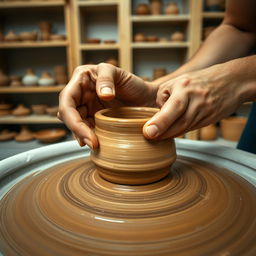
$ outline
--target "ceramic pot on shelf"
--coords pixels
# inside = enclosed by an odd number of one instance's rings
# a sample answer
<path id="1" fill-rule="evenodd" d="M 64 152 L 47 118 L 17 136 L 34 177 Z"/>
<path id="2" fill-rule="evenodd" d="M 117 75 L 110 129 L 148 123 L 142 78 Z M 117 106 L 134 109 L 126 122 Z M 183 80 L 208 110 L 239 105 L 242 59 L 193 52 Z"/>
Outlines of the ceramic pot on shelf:
<path id="1" fill-rule="evenodd" d="M 146 37 L 146 41 L 151 42 L 157 42 L 159 40 L 157 36 L 151 35 Z"/>
<path id="2" fill-rule="evenodd" d="M 68 80 L 68 77 L 66 72 L 66 68 L 63 66 L 59 65 L 54 67 L 54 77 L 55 79 L 57 84 L 62 85 L 63 85 L 67 84 Z"/>
<path id="3" fill-rule="evenodd" d="M 166 6 L 165 13 L 168 15 L 178 15 L 180 12 L 178 7 L 176 3 L 172 2 L 170 2 L 167 7 Z"/>
<path id="4" fill-rule="evenodd" d="M 36 76 L 31 68 L 27 69 L 26 75 L 22 78 L 22 84 L 24 84 L 26 86 L 36 86 L 38 82 L 38 77 Z"/>
<path id="5" fill-rule="evenodd" d="M 13 115 L 16 116 L 26 116 L 30 114 L 31 112 L 31 110 L 23 105 L 24 104 L 19 104 L 12 112 Z"/>
<path id="6" fill-rule="evenodd" d="M 32 105 L 31 107 L 34 114 L 39 115 L 44 115 L 46 112 L 47 105 L 45 104 L 35 104 L 37 105 Z"/>
<path id="7" fill-rule="evenodd" d="M 8 86 L 9 84 L 10 79 L 9 78 L 4 72 L 1 68 L 0 70 L 0 86 Z"/>
<path id="8" fill-rule="evenodd" d="M 181 31 L 177 31 L 172 34 L 170 39 L 172 40 L 170 41 L 177 42 L 181 42 L 185 40 L 185 37 L 184 33 L 180 32 Z"/>
<path id="9" fill-rule="evenodd" d="M 13 75 L 11 76 L 10 77 L 10 87 L 21 87 L 22 85 L 21 80 L 21 76 Z"/>
<path id="10" fill-rule="evenodd" d="M 166 75 L 167 73 L 166 69 L 164 68 L 157 68 L 153 69 L 153 80 L 154 80 Z"/>
<path id="11" fill-rule="evenodd" d="M 28 127 L 24 125 L 23 127 L 22 125 L 20 132 L 15 136 L 15 140 L 18 142 L 25 142 L 33 140 L 34 138 L 33 132 L 30 131 Z"/>
<path id="12" fill-rule="evenodd" d="M 150 9 L 148 5 L 149 4 L 141 3 L 137 5 L 135 12 L 137 15 L 146 15 L 150 14 Z"/>
<path id="13" fill-rule="evenodd" d="M 209 125 L 204 127 L 200 129 L 199 133 L 200 137 L 200 140 L 215 140 L 217 136 L 217 129 L 216 125 L 212 124 Z"/>
<path id="14" fill-rule="evenodd" d="M 16 132 L 9 131 L 8 129 L 3 129 L 5 130 L 1 130 L 0 133 L 0 141 L 6 141 L 11 140 L 16 136 Z"/>
<path id="15" fill-rule="evenodd" d="M 155 114 L 159 111 L 159 109 L 139 107 L 125 107 L 114 109 L 104 109 L 95 113 L 95 121 L 96 125 L 95 132 L 99 141 L 100 147 L 91 153 L 91 159 L 94 163 L 100 175 L 108 181 L 120 184 L 145 184 L 157 181 L 166 176 L 170 172 L 170 167 L 176 158 L 176 153 L 174 140 L 170 139 L 157 141 L 147 140 L 143 135 L 142 130 L 145 123 Z M 126 145 L 124 149 L 123 145 Z"/>
<path id="16" fill-rule="evenodd" d="M 33 31 L 34 32 L 22 32 L 19 34 L 21 42 L 22 41 L 36 41 L 37 37 L 37 32 Z"/>
<path id="17" fill-rule="evenodd" d="M 134 42 L 145 42 L 146 40 L 146 38 L 144 34 L 142 33 L 136 33 L 134 36 Z"/>
<path id="18" fill-rule="evenodd" d="M 55 84 L 55 79 L 47 72 L 43 72 L 41 77 L 39 78 L 38 83 L 41 86 L 51 86 Z"/>
<path id="19" fill-rule="evenodd" d="M 10 31 L 6 34 L 5 39 L 5 41 L 8 42 L 16 42 L 20 40 L 20 38 L 16 33 L 15 35 L 14 31 Z"/>
<path id="20" fill-rule="evenodd" d="M 160 15 L 162 11 L 162 0 L 150 0 L 150 8 L 151 14 L 156 15 Z"/>
<path id="21" fill-rule="evenodd" d="M 51 23 L 50 23 L 47 21 L 43 21 L 39 23 L 40 36 L 40 40 L 45 41 L 46 41 L 50 40 L 51 32 L 51 27 L 52 27 Z"/>

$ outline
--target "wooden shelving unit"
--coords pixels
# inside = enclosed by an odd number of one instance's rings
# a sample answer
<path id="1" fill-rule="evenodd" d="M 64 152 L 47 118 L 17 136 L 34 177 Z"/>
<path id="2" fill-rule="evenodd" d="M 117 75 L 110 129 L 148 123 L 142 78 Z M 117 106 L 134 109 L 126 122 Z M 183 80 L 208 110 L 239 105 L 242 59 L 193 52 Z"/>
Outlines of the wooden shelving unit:
<path id="1" fill-rule="evenodd" d="M 56 117 L 54 117 L 47 115 L 30 115 L 28 116 L 20 117 L 8 116 L 0 117 L 0 124 L 58 124 L 62 122 Z"/>
<path id="2" fill-rule="evenodd" d="M 135 49 L 145 49 L 150 48 L 148 49 L 161 48 L 187 48 L 191 45 L 190 44 L 189 42 L 144 42 L 140 43 L 134 42 L 135 43 L 131 43 L 131 47 Z"/>
<path id="3" fill-rule="evenodd" d="M 60 92 L 66 86 L 62 85 L 57 85 L 59 86 L 40 87 L 18 87 L 14 88 L 10 87 L 0 87 L 0 93 L 2 94 L 6 94 L 29 93 L 51 93 Z"/>
<path id="4" fill-rule="evenodd" d="M 66 2 L 65 0 L 60 0 L 42 1 L 5 1 L 7 0 L 0 2 L 0 8 L 19 8 L 36 7 L 41 7 L 58 6 L 64 6 Z"/>
<path id="5" fill-rule="evenodd" d="M 17 48 L 15 49 L 22 48 L 37 48 L 54 47 L 66 47 L 70 44 L 66 41 L 36 41 L 34 42 L 1 42 L 0 45 L 0 49 L 6 49 Z"/>

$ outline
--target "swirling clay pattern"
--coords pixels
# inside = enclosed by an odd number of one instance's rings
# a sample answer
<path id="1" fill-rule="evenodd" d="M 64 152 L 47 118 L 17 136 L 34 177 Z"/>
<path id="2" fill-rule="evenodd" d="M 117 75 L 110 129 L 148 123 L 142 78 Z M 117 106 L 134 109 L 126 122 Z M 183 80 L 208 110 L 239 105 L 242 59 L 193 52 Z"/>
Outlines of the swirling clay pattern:
<path id="1" fill-rule="evenodd" d="M 31 175 L 15 185 L 0 202 L 0 228 L 1 248 L 6 255 L 38 256 L 45 255 L 63 256 L 70 255 L 74 256 L 85 255 L 182 255 L 188 256 L 199 255 L 256 255 L 256 188 L 235 174 L 229 171 L 204 162 L 179 156 L 168 176 L 157 182 L 146 185 L 127 186 L 110 183 L 99 176 L 94 164 L 88 159 L 79 159 L 55 166 L 42 172 Z"/>

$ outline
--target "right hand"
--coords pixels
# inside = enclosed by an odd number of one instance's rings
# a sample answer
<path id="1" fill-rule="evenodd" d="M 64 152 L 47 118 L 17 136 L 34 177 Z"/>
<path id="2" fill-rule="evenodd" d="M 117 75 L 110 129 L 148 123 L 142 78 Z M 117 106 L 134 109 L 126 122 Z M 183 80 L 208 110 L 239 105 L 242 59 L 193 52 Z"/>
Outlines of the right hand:
<path id="1" fill-rule="evenodd" d="M 110 64 L 103 63 L 96 65 L 86 65 L 77 67 L 74 72 L 71 79 L 65 88 L 61 92 L 59 98 L 59 107 L 58 118 L 63 121 L 72 132 L 81 146 L 87 145 L 91 148 L 94 149 L 98 147 L 98 141 L 96 136 L 92 129 L 94 126 L 94 114 L 99 110 L 104 108 L 126 106 L 155 106 L 157 90 L 156 86 L 148 82 L 143 81 L 142 79 Z"/>

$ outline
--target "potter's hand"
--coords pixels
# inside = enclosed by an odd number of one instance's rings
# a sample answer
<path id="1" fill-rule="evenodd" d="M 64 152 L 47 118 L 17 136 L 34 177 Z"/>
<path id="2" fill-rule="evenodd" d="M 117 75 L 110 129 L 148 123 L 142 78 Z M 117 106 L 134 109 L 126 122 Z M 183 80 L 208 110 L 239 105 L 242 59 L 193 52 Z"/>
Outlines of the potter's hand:
<path id="1" fill-rule="evenodd" d="M 156 100 L 157 88 L 138 77 L 121 69 L 109 64 L 102 63 L 98 65 L 88 65 L 80 66 L 76 68 L 70 81 L 60 94 L 59 101 L 59 107 L 58 118 L 62 120 L 68 127 L 71 130 L 81 146 L 87 145 L 93 149 L 98 147 L 98 143 L 97 138 L 92 129 L 94 126 L 94 115 L 98 110 L 109 107 L 130 106 L 154 106 Z"/>
<path id="2" fill-rule="evenodd" d="M 158 138 L 158 139 L 175 137 L 181 135 L 190 130 L 197 129 L 220 120 L 235 111 L 242 102 L 246 100 L 246 93 L 248 94 L 246 78 L 237 71 L 239 65 L 230 62 L 222 64 L 216 65 L 209 68 L 182 75 L 174 79 L 165 82 L 159 86 L 157 97 L 157 104 L 162 108 L 159 112 L 145 124 L 143 129 L 144 133 L 147 138 Z"/>

